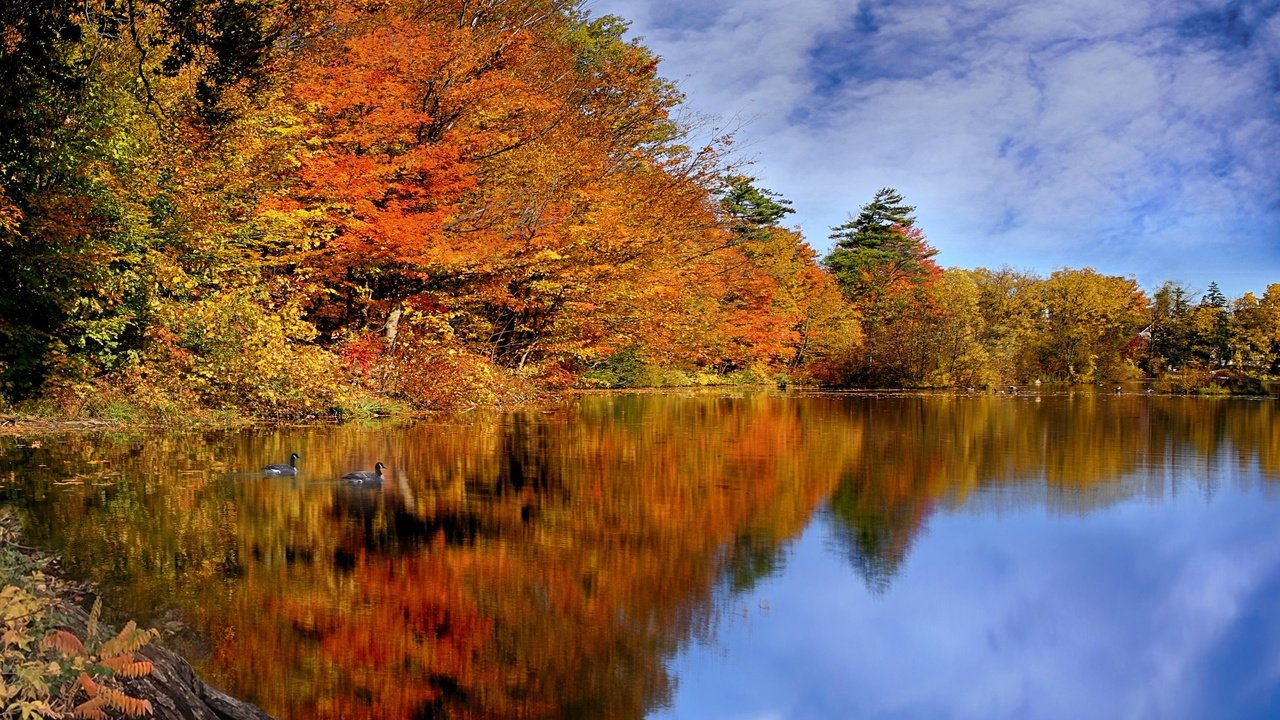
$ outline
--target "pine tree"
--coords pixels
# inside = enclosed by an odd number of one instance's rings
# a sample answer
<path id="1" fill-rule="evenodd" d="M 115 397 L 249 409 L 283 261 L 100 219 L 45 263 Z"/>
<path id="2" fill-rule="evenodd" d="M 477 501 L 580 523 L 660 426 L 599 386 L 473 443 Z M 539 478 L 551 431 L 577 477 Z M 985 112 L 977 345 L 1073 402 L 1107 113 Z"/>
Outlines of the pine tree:
<path id="1" fill-rule="evenodd" d="M 858 216 L 834 228 L 830 236 L 837 244 L 824 261 L 835 276 L 846 296 L 853 300 L 883 294 L 889 286 L 903 279 L 918 284 L 934 274 L 936 267 L 930 259 L 938 252 L 926 242 L 922 231 L 917 227 L 913 206 L 906 205 L 903 196 L 891 188 L 884 188 L 878 191 L 871 202 L 863 206 Z"/>
<path id="2" fill-rule="evenodd" d="M 722 212 L 726 217 L 726 224 L 734 236 L 734 244 L 765 239 L 768 235 L 767 228 L 778 228 L 778 223 L 787 215 L 795 212 L 790 201 L 769 190 L 754 186 L 755 178 L 743 176 L 726 178 L 726 186 L 718 192 Z"/>

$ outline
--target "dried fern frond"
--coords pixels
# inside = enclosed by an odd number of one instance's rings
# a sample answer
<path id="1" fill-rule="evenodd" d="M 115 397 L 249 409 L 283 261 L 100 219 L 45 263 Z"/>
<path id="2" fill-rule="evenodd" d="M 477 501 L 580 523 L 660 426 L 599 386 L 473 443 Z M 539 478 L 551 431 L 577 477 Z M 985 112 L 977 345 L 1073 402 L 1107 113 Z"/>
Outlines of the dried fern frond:
<path id="1" fill-rule="evenodd" d="M 64 655 L 83 656 L 88 655 L 88 651 L 80 639 L 74 634 L 65 630 L 56 630 L 44 638 L 43 645 L 47 648 L 53 648 Z"/>
<path id="2" fill-rule="evenodd" d="M 99 696 L 105 699 L 107 705 L 131 717 L 142 717 L 153 713 L 153 707 L 149 700 L 133 698 L 117 690 L 103 686 L 99 686 Z"/>
<path id="3" fill-rule="evenodd" d="M 74 708 L 73 715 L 76 718 L 81 718 L 85 720 L 109 720 L 103 709 L 106 703 L 105 697 L 97 696 L 90 699 Z"/>
<path id="4" fill-rule="evenodd" d="M 87 622 L 86 638 L 91 644 L 98 633 L 98 621 L 101 611 L 101 597 L 99 596 L 95 601 L 89 614 Z"/>
<path id="5" fill-rule="evenodd" d="M 158 631 L 153 629 L 145 630 L 140 630 L 134 621 L 130 620 L 117 636 L 108 641 L 101 646 L 99 653 L 103 658 L 122 655 L 131 654 L 145 646 L 154 638 L 158 636 Z"/>
<path id="6" fill-rule="evenodd" d="M 81 671 L 76 681 L 73 685 L 69 693 L 68 697 L 74 697 L 76 693 L 77 688 L 83 688 L 88 696 L 92 698 L 97 695 L 98 687 L 97 683 L 85 672 Z"/>
<path id="7" fill-rule="evenodd" d="M 117 675 L 128 678 L 135 678 L 147 675 L 154 669 L 153 663 L 145 660 L 135 660 L 130 654 L 116 656 L 102 659 L 100 664 L 109 668 Z"/>

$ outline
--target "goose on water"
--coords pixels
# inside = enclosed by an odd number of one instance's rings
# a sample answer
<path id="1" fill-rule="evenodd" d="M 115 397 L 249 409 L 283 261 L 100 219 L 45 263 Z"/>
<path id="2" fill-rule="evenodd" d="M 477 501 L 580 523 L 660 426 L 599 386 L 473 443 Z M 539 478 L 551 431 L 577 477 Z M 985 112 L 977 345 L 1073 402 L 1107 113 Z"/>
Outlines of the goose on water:
<path id="1" fill-rule="evenodd" d="M 352 484 L 363 484 L 381 482 L 383 479 L 382 471 L 385 466 L 382 462 L 377 462 L 373 471 L 367 471 L 363 470 L 351 472 L 343 475 L 342 479 Z"/>
<path id="2" fill-rule="evenodd" d="M 297 475 L 297 467 L 296 463 L 300 456 L 295 452 L 290 455 L 289 460 L 287 464 L 269 464 L 262 468 L 263 473 L 278 475 Z"/>

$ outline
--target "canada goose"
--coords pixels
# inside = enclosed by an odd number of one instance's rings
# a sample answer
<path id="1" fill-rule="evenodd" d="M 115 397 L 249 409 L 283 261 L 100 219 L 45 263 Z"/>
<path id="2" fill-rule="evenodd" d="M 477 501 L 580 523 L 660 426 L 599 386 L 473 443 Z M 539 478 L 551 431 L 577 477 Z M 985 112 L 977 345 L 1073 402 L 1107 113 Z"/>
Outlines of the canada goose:
<path id="1" fill-rule="evenodd" d="M 262 468 L 262 471 L 267 474 L 280 475 L 297 475 L 297 470 L 296 461 L 300 458 L 299 454 L 295 452 L 290 455 L 289 460 L 287 464 L 269 464 Z"/>
<path id="2" fill-rule="evenodd" d="M 383 463 L 377 462 L 373 471 L 354 471 L 343 475 L 342 479 L 352 484 L 364 484 L 381 482 L 383 478 L 382 472 L 384 467 Z"/>

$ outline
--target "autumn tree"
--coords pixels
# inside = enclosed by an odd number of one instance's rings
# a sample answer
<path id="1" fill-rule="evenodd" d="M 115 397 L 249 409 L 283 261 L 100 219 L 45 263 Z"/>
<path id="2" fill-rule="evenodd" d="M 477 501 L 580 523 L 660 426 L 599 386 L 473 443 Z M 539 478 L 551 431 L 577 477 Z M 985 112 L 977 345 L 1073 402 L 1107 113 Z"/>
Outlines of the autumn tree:
<path id="1" fill-rule="evenodd" d="M 114 221 L 119 208 L 99 179 L 119 138 L 112 128 L 111 108 L 100 97 L 99 63 L 93 61 L 100 39 L 73 2 L 16 2 L 0 7 L 0 126 L 0 204 L 3 208 L 0 240 L 7 261 L 0 265 L 0 282 L 7 290 L 0 299 L 0 394 L 12 400 L 37 395 L 50 377 L 77 378 L 118 361 L 129 346 L 127 338 L 139 311 L 137 299 L 119 279 L 138 258 Z"/>
<path id="2" fill-rule="evenodd" d="M 821 346 L 824 335 L 847 333 L 847 308 L 829 277 L 819 271 L 815 254 L 798 232 L 782 227 L 780 221 L 793 212 L 790 201 L 772 191 L 756 186 L 754 177 L 736 176 L 727 178 L 725 186 L 718 191 L 722 221 L 735 251 L 726 255 L 732 265 L 729 284 L 721 303 L 734 309 L 721 323 L 721 327 L 740 344 L 744 357 L 780 369 L 796 370 L 809 360 L 815 341 Z"/>
<path id="3" fill-rule="evenodd" d="M 1033 351 L 1032 332 L 1037 318 L 1041 313 L 1035 297 L 1035 289 L 1043 280 L 1033 273 L 1004 267 L 997 270 L 981 268 L 968 272 L 978 289 L 978 312 L 982 320 L 979 341 L 988 357 L 990 371 L 997 382 L 1019 384 L 1040 374 Z"/>
<path id="4" fill-rule="evenodd" d="M 1132 358 L 1123 357 L 1122 352 L 1145 326 L 1147 298 L 1134 279 L 1102 275 L 1089 268 L 1079 270 L 1064 269 L 1056 271 L 1036 288 L 1035 297 L 1038 316 L 1035 321 L 1033 339 L 1039 362 L 1039 374 L 1045 377 L 1074 381 L 1098 381 L 1125 377 L 1132 373 Z"/>
<path id="5" fill-rule="evenodd" d="M 1260 299 L 1248 292 L 1233 303 L 1231 336 L 1233 345 L 1232 354 L 1239 365 L 1247 370 L 1272 374 L 1280 373 L 1280 284 L 1270 284 Z"/>
<path id="6" fill-rule="evenodd" d="M 279 35 L 294 15 L 281 4 L 214 0 L 174 3 L 139 2 L 23 3 L 5 5 L 3 21 L 12 42 L 2 50 L 1 125 L 17 131 L 0 149 L 8 220 L 1 232 L 15 259 L 4 267 L 8 284 L 21 290 L 0 301 L 0 332 L 4 333 L 3 392 L 12 399 L 52 394 L 68 413 L 97 397 L 92 385 L 105 377 L 125 386 L 151 368 L 155 377 L 182 383 L 192 377 L 166 363 L 185 331 L 180 316 L 196 302 L 233 287 L 257 286 L 261 235 L 245 221 L 270 181 L 257 173 L 262 167 L 244 130 L 226 130 L 254 113 L 246 99 L 266 84 Z M 228 370 L 228 376 L 247 377 L 240 367 Z"/>
<path id="7" fill-rule="evenodd" d="M 876 193 L 872 201 L 862 207 L 857 217 L 832 229 L 831 238 L 836 244 L 824 261 L 848 296 L 855 300 L 868 296 L 875 297 L 888 291 L 890 286 L 900 283 L 917 284 L 926 281 L 937 268 L 931 259 L 938 251 L 928 244 L 916 223 L 914 206 L 906 205 L 902 195 L 892 188 L 883 188 Z"/>
<path id="8" fill-rule="evenodd" d="M 1242 369 L 1270 371 L 1273 354 L 1272 342 L 1274 334 L 1274 322 L 1263 305 L 1253 293 L 1246 293 L 1232 303 L 1231 324 L 1231 355 Z"/>
<path id="9" fill-rule="evenodd" d="M 914 207 L 905 205 L 902 196 L 891 188 L 883 188 L 853 219 L 833 229 L 834 248 L 823 261 L 854 308 L 865 334 L 859 347 L 850 347 L 844 358 L 828 363 L 823 381 L 834 384 L 911 385 L 925 383 L 926 367 L 933 363 L 925 358 L 927 341 L 919 331 L 935 322 L 931 287 L 942 274 L 931 258 L 938 252 L 927 242 L 913 215 Z"/>
<path id="10" fill-rule="evenodd" d="M 379 332 L 399 376 L 438 356 L 473 357 L 496 366 L 547 374 L 575 368 L 629 343 L 647 318 L 664 318 L 663 310 L 682 311 L 679 285 L 723 240 L 716 229 L 709 186 L 717 169 L 714 149 L 681 146 L 682 130 L 668 116 L 681 96 L 656 74 L 656 60 L 645 48 L 621 39 L 626 26 L 614 18 L 594 19 L 551 3 L 511 1 L 482 7 L 442 0 L 425 5 L 392 3 L 363 13 L 341 13 L 298 59 L 295 92 L 307 139 L 296 184 L 279 201 L 280 212 L 330 229 L 306 262 L 325 269 L 315 279 L 334 291 L 315 307 L 316 323 L 332 343 L 347 343 Z M 671 297 L 644 302 L 645 294 L 673 291 Z"/>
<path id="11" fill-rule="evenodd" d="M 1189 343 L 1192 356 L 1204 366 L 1223 367 L 1232 360 L 1231 326 L 1231 314 L 1226 297 L 1220 291 L 1216 283 L 1211 282 L 1201 300 L 1189 313 Z"/>

